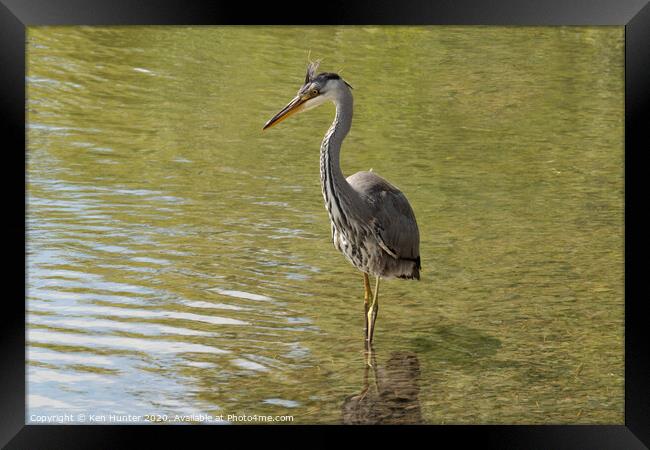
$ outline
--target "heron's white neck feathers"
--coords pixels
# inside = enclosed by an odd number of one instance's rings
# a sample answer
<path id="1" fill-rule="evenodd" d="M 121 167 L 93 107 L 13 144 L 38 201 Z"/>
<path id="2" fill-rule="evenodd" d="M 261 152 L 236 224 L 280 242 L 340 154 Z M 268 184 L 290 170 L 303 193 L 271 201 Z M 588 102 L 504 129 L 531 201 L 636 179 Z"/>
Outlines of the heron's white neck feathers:
<path id="1" fill-rule="evenodd" d="M 340 151 L 343 140 L 350 130 L 352 120 L 353 106 L 352 95 L 348 87 L 342 83 L 329 91 L 326 95 L 329 100 L 333 101 L 336 107 L 336 115 L 322 142 L 320 155 L 321 185 L 326 207 L 333 225 L 338 228 L 348 223 L 348 215 L 351 210 L 350 205 L 358 194 L 353 190 L 343 175 L 340 166 Z"/>

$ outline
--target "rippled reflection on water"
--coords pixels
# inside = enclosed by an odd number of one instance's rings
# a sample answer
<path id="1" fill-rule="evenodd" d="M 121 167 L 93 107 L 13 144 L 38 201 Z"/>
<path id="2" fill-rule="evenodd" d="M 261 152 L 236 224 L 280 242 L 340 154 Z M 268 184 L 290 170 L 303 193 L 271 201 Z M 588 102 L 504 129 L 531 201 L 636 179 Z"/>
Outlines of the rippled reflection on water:
<path id="1" fill-rule="evenodd" d="M 302 423 L 623 423 L 623 28 L 309 27 L 30 28 L 28 52 L 28 250 L 28 421 L 32 414 L 289 414 Z M 318 147 L 333 114 L 325 106 L 262 134 L 261 127 L 299 88 L 308 50 L 324 59 L 323 70 L 339 70 L 355 88 L 355 123 L 342 151 L 344 173 L 372 168 L 405 191 L 416 213 L 422 237 L 423 281 L 383 283 L 372 370 L 363 356 L 362 278 L 332 247 L 318 180 Z"/>

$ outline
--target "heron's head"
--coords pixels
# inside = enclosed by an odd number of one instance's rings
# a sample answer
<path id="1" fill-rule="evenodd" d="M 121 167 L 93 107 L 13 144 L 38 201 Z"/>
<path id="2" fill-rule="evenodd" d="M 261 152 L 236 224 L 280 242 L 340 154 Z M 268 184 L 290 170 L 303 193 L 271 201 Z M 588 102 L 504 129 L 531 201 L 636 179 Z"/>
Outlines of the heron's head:
<path id="1" fill-rule="evenodd" d="M 266 123 L 263 128 L 264 130 L 275 125 L 293 114 L 309 110 L 324 103 L 329 100 L 334 101 L 337 97 L 343 93 L 348 93 L 351 86 L 346 82 L 336 73 L 321 73 L 316 76 L 316 71 L 318 67 L 318 62 L 311 62 L 308 66 L 304 84 L 299 90 L 296 96 L 279 112 Z"/>

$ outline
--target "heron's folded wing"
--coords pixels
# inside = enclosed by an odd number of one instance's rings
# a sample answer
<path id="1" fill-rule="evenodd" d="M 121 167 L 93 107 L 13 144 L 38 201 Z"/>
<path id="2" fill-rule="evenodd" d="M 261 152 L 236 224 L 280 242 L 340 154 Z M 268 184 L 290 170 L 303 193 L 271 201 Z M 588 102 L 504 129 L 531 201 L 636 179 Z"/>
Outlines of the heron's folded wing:
<path id="1" fill-rule="evenodd" d="M 351 186 L 366 198 L 372 212 L 371 223 L 376 237 L 382 248 L 393 257 L 416 260 L 419 256 L 419 232 L 414 213 L 405 195 L 398 189 L 375 173 L 371 172 L 359 172 L 347 178 Z"/>
<path id="2" fill-rule="evenodd" d="M 414 213 L 408 201 L 402 192 L 395 190 L 386 190 L 381 192 L 381 201 L 378 202 L 378 207 L 375 213 L 375 229 L 379 239 L 378 240 L 388 248 L 387 253 L 396 255 L 397 258 L 410 259 L 416 260 L 419 256 L 419 232 Z"/>

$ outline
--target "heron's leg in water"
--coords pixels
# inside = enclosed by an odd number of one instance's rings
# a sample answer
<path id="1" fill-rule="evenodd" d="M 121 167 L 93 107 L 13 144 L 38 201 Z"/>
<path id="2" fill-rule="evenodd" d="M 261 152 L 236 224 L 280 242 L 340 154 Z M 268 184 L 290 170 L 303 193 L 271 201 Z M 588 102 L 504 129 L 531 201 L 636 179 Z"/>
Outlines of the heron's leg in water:
<path id="1" fill-rule="evenodd" d="M 365 386 L 357 397 L 359 401 L 363 400 L 367 394 L 369 389 L 369 368 L 371 364 L 370 363 L 367 357 L 366 358 L 366 364 L 364 368 L 363 385 Z"/>
<path id="2" fill-rule="evenodd" d="M 368 275 L 365 271 L 363 275 L 364 277 L 364 285 L 365 289 L 364 300 L 364 318 L 365 322 L 364 333 L 364 337 L 367 341 L 368 333 L 368 321 L 369 301 L 373 296 Z"/>
<path id="3" fill-rule="evenodd" d="M 380 277 L 377 275 L 372 305 L 367 313 L 367 319 L 369 323 L 369 326 L 367 338 L 368 343 L 371 343 L 373 336 L 375 323 L 379 307 L 378 303 L 379 285 Z"/>

